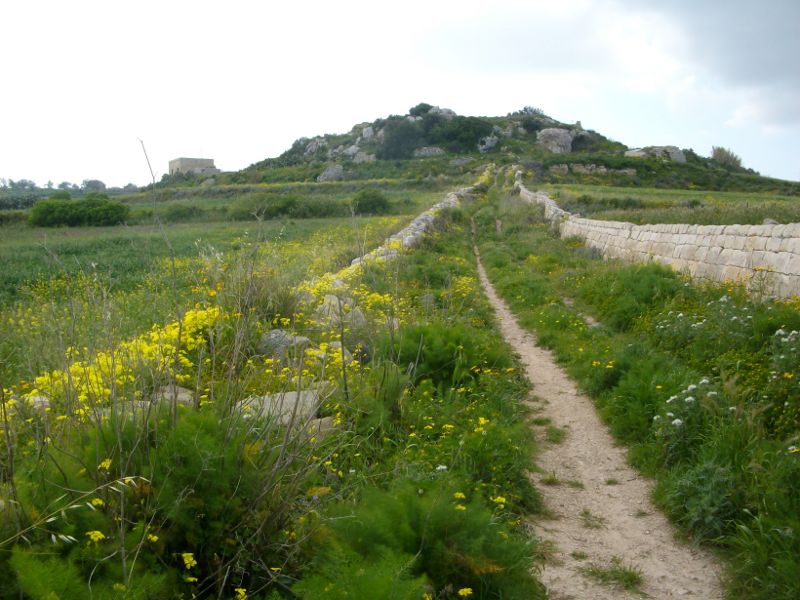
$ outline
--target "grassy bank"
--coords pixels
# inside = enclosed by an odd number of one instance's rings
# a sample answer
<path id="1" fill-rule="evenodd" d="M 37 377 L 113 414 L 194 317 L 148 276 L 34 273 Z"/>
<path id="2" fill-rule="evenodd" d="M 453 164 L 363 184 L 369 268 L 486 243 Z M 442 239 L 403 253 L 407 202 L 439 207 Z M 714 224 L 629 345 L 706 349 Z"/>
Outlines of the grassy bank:
<path id="1" fill-rule="evenodd" d="M 568 212 L 595 219 L 624 221 L 640 224 L 669 223 L 685 223 L 705 225 L 748 224 L 762 224 L 766 218 L 781 223 L 794 223 L 800 221 L 800 205 L 797 201 L 797 196 L 784 196 L 771 193 L 680 190 L 638 187 L 628 188 L 606 186 L 569 184 L 558 185 L 548 184 L 541 187 Z"/>
<path id="2" fill-rule="evenodd" d="M 543 589 L 532 574 L 539 548 L 520 527 L 520 516 L 540 506 L 527 474 L 533 447 L 519 400 L 528 389 L 491 321 L 491 311 L 480 293 L 463 217 L 456 210 L 423 248 L 390 262 L 307 280 L 302 285 L 282 275 L 282 267 L 312 271 L 283 245 L 275 244 L 268 270 L 254 277 L 252 254 L 237 252 L 200 306 L 185 311 L 182 319 L 121 343 L 99 355 L 78 357 L 64 352 L 65 368 L 36 381 L 48 407 L 4 389 L 0 526 L 0 562 L 5 573 L 1 598 L 85 597 L 116 598 L 212 597 L 217 598 L 544 598 Z M 289 416 L 256 410 L 268 395 L 300 390 L 319 395 L 313 413 Z M 174 381 L 190 391 L 191 401 L 157 397 L 159 386 Z M 263 341 L 298 334 L 306 340 L 279 353 Z M 307 244 L 308 254 L 319 257 L 321 247 Z"/>
<path id="3" fill-rule="evenodd" d="M 697 285 L 659 265 L 630 265 L 604 260 L 578 240 L 559 240 L 541 220 L 538 208 L 521 205 L 498 186 L 490 194 L 491 203 L 477 213 L 481 251 L 492 279 L 525 325 L 534 332 L 594 400 L 614 435 L 629 447 L 630 462 L 657 481 L 656 501 L 693 541 L 717 547 L 730 561 L 729 596 L 738 599 L 796 598 L 798 594 L 800 499 L 800 390 L 798 383 L 800 313 L 797 301 L 781 302 L 750 296 L 733 284 Z M 581 314 L 587 313 L 600 320 L 600 327 L 589 327 Z"/>

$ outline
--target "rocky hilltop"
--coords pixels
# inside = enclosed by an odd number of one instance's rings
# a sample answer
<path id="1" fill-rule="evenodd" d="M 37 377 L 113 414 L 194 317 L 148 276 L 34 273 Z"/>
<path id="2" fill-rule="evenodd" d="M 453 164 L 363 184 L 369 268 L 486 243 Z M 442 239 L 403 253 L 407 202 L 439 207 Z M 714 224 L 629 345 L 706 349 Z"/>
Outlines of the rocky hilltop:
<path id="1" fill-rule="evenodd" d="M 409 109 L 407 114 L 390 116 L 356 124 L 347 133 L 318 135 L 298 138 L 281 156 L 260 161 L 238 172 L 215 177 L 214 184 L 256 184 L 295 181 L 318 182 L 381 179 L 425 179 L 476 174 L 487 161 L 502 164 L 522 164 L 542 182 L 601 184 L 619 186 L 643 186 L 684 189 L 771 191 L 787 194 L 800 194 L 800 184 L 761 177 L 755 171 L 723 164 L 676 145 L 655 145 L 642 148 L 631 148 L 583 126 L 580 121 L 566 124 L 530 106 L 501 117 L 464 116 L 449 108 L 422 103 Z M 192 185 L 201 182 L 187 181 L 164 181 Z"/>

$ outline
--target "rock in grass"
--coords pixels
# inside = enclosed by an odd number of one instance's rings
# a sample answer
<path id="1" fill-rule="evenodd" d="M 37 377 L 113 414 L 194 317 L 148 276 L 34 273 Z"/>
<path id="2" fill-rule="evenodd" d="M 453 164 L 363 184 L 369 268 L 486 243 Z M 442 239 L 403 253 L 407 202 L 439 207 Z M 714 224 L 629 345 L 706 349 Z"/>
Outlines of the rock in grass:
<path id="1" fill-rule="evenodd" d="M 288 353 L 296 353 L 301 351 L 310 345 L 311 341 L 308 337 L 294 335 L 287 331 L 282 329 L 273 329 L 263 334 L 257 345 L 256 350 L 259 354 L 285 358 Z"/>
<path id="2" fill-rule="evenodd" d="M 324 170 L 322 174 L 317 177 L 317 182 L 334 181 L 344 180 L 344 173 L 342 165 L 331 165 Z"/>
<path id="3" fill-rule="evenodd" d="M 320 404 L 320 395 L 318 390 L 303 390 L 301 391 L 288 391 L 277 394 L 261 396 L 252 396 L 241 402 L 240 407 L 243 417 L 250 418 L 271 418 L 284 425 L 309 423 L 311 419 L 315 416 Z"/>
<path id="4" fill-rule="evenodd" d="M 172 384 L 159 387 L 154 390 L 152 397 L 152 402 L 158 402 L 163 401 L 172 402 L 174 398 L 178 403 L 188 406 L 194 406 L 195 400 L 195 391 Z"/>

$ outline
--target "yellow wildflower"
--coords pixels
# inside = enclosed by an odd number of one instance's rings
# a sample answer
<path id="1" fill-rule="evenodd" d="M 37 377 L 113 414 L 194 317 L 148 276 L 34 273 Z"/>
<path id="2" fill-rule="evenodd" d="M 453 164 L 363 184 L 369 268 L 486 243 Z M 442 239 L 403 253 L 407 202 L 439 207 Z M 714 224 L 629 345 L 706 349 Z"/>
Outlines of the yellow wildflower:
<path id="1" fill-rule="evenodd" d="M 457 595 L 465 598 L 470 596 L 474 593 L 473 592 L 472 588 L 465 587 L 458 590 Z"/>
<path id="2" fill-rule="evenodd" d="M 193 553 L 186 552 L 181 554 L 184 564 L 186 569 L 190 569 L 198 564 L 194 558 Z"/>
<path id="3" fill-rule="evenodd" d="M 90 541 L 96 543 L 107 538 L 101 531 L 96 530 L 92 530 L 85 533 L 85 535 L 89 537 Z"/>
<path id="4" fill-rule="evenodd" d="M 464 493 L 459 491 L 454 493 L 453 496 L 456 499 L 465 499 L 466 497 Z"/>

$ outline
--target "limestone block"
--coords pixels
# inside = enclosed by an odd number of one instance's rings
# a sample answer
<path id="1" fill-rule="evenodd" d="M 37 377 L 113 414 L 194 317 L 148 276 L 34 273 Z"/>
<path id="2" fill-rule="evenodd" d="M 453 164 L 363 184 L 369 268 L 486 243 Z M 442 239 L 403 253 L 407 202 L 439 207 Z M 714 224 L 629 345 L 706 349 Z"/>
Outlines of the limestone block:
<path id="1" fill-rule="evenodd" d="M 789 267 L 790 262 L 794 255 L 790 253 L 786 252 L 780 252 L 772 255 L 774 257 L 771 261 L 775 272 L 786 274 L 790 274 Z"/>
<path id="2" fill-rule="evenodd" d="M 782 252 L 789 252 L 795 254 L 800 254 L 800 238 L 796 237 L 792 238 L 780 238 L 779 249 Z"/>
<path id="3" fill-rule="evenodd" d="M 800 223 L 791 223 L 793 224 L 788 224 L 784 226 L 783 232 L 783 236 L 786 237 L 796 238 L 800 238 Z"/>
<path id="4" fill-rule="evenodd" d="M 783 242 L 783 238 L 777 237 L 770 237 L 766 239 L 766 251 L 777 252 L 781 251 L 781 249 Z"/>

